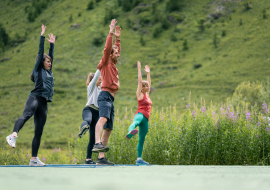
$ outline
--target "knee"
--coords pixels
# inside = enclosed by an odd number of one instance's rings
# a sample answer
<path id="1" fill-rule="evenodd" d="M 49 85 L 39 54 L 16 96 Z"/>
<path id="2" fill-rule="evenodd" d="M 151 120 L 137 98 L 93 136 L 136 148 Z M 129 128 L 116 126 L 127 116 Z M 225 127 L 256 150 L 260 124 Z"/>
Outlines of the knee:
<path id="1" fill-rule="evenodd" d="M 43 132 L 41 131 L 35 131 L 35 138 L 40 139 L 42 135 Z"/>
<path id="2" fill-rule="evenodd" d="M 100 117 L 99 121 L 97 121 L 103 125 L 109 120 L 105 117 Z"/>

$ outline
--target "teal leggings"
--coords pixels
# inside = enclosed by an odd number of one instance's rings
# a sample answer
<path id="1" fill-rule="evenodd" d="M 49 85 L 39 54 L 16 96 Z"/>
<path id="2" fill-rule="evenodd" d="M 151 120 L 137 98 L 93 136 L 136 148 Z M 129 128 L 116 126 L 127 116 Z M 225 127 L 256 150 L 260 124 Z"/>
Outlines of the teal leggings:
<path id="1" fill-rule="evenodd" d="M 139 142 L 137 148 L 137 156 L 140 157 L 142 156 L 143 147 L 146 135 L 148 131 L 148 119 L 141 113 L 139 113 L 135 115 L 133 122 L 130 126 L 129 128 L 129 132 L 133 130 L 138 126 L 139 126 Z"/>

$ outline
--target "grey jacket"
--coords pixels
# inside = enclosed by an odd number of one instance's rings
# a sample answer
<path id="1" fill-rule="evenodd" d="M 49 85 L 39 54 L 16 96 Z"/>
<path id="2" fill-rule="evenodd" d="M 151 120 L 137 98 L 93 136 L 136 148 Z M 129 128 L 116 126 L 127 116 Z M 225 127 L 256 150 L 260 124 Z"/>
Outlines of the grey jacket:
<path id="1" fill-rule="evenodd" d="M 50 70 L 46 70 L 43 68 L 43 64 L 44 44 L 45 36 L 40 36 L 40 39 L 38 56 L 37 60 L 35 64 L 35 67 L 32 72 L 33 78 L 31 79 L 34 83 L 35 81 L 35 87 L 31 92 L 31 94 L 37 95 L 46 98 L 48 102 L 52 102 L 52 98 L 54 91 L 53 86 L 54 88 L 54 81 L 53 74 L 51 70 L 52 68 L 52 64 Z M 53 64 L 54 49 L 54 44 L 52 43 L 50 44 L 49 55 L 52 59 L 51 63 Z"/>

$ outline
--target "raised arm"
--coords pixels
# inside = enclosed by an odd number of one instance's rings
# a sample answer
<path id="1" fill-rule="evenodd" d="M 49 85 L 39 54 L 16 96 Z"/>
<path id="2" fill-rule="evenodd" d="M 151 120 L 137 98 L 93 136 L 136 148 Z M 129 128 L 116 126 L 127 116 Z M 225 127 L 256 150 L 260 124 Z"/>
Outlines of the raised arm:
<path id="1" fill-rule="evenodd" d="M 52 59 L 51 64 L 51 70 L 52 68 L 53 63 L 54 51 L 55 37 L 56 36 L 53 36 L 52 32 L 51 34 L 47 34 L 49 35 L 49 39 L 46 40 L 50 43 L 50 45 L 49 54 L 48 54 L 51 58 Z"/>
<path id="2" fill-rule="evenodd" d="M 115 44 L 118 48 L 118 53 L 120 56 L 120 42 L 121 30 L 120 26 L 116 26 L 115 33 L 114 34 L 116 38 L 115 40 Z"/>
<path id="3" fill-rule="evenodd" d="M 150 71 L 150 67 L 147 65 L 146 65 L 144 70 L 147 72 L 147 79 L 149 86 L 149 93 L 150 95 L 151 86 L 151 82 Z"/>
<path id="4" fill-rule="evenodd" d="M 111 22 L 110 27 L 109 35 L 107 37 L 105 46 L 104 51 L 104 53 L 102 59 L 98 65 L 97 67 L 99 70 L 103 67 L 101 66 L 108 64 L 112 48 L 113 40 L 113 36 L 114 32 L 113 32 L 115 27 L 116 21 L 114 18 Z"/>
<path id="5" fill-rule="evenodd" d="M 44 35 L 46 28 L 46 26 L 42 25 L 42 30 L 40 38 L 39 49 L 38 55 L 36 61 L 34 70 L 36 71 L 40 68 L 42 68 L 43 61 L 44 47 L 44 39 L 45 39 Z"/>
<path id="6" fill-rule="evenodd" d="M 142 89 L 142 83 L 141 68 L 141 64 L 138 60 L 137 64 L 138 72 L 138 85 L 136 95 L 138 100 L 141 100 L 143 97 L 143 95 L 141 91 Z"/>
<path id="7" fill-rule="evenodd" d="M 87 91 L 89 91 L 93 89 L 95 87 L 99 77 L 101 75 L 100 70 L 97 70 L 95 73 L 93 78 L 89 84 L 87 88 Z"/>

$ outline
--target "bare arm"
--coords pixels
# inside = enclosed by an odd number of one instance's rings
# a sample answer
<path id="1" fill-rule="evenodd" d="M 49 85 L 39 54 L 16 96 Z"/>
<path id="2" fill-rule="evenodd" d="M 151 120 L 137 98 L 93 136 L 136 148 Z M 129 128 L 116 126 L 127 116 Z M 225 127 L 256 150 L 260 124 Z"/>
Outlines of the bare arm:
<path id="1" fill-rule="evenodd" d="M 138 60 L 137 64 L 138 72 L 138 85 L 136 95 L 138 100 L 139 100 L 143 99 L 143 95 L 141 91 L 142 89 L 142 83 L 141 68 L 141 64 Z"/>
<path id="2" fill-rule="evenodd" d="M 147 79 L 149 86 L 149 93 L 150 95 L 151 86 L 151 82 L 150 71 L 150 67 L 147 65 L 146 65 L 144 70 L 147 72 Z"/>

